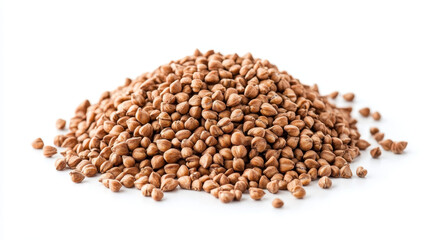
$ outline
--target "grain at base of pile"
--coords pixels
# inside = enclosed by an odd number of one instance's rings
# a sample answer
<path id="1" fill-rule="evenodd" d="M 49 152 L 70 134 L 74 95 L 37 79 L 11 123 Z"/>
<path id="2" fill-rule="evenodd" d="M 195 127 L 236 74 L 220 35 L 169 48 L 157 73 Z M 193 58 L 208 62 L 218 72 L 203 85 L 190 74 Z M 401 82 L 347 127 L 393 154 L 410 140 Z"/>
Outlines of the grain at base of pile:
<path id="1" fill-rule="evenodd" d="M 284 203 L 281 199 L 277 198 L 275 198 L 272 202 L 272 206 L 275 208 L 279 208 L 283 207 Z"/>
<path id="2" fill-rule="evenodd" d="M 375 121 L 379 121 L 381 118 L 381 114 L 378 112 L 374 112 L 372 115 L 372 116 Z"/>
<path id="3" fill-rule="evenodd" d="M 390 149 L 393 153 L 398 154 L 402 154 L 407 146 L 408 144 L 409 143 L 405 141 L 402 141 L 398 142 L 393 142 L 391 146 L 391 149 Z"/>
<path id="4" fill-rule="evenodd" d="M 374 138 L 377 142 L 381 142 L 384 138 L 385 134 L 380 132 L 379 132 L 377 134 L 376 132 L 373 136 Z"/>
<path id="5" fill-rule="evenodd" d="M 358 167 L 357 167 L 356 171 L 356 175 L 361 178 L 365 178 L 367 174 L 367 170 L 361 166 L 360 166 Z"/>
<path id="6" fill-rule="evenodd" d="M 57 149 L 55 147 L 47 145 L 46 145 L 44 146 L 43 147 L 43 154 L 47 157 L 51 157 L 57 153 Z"/>
<path id="7" fill-rule="evenodd" d="M 44 143 L 42 139 L 40 138 L 36 138 L 32 143 L 32 147 L 35 149 L 42 149 L 44 147 Z"/>
<path id="8" fill-rule="evenodd" d="M 64 129 L 66 125 L 66 121 L 63 119 L 58 119 L 56 122 L 56 128 L 60 130 Z"/>
<path id="9" fill-rule="evenodd" d="M 78 171 L 74 170 L 69 173 L 69 174 L 72 181 L 76 183 L 80 183 L 84 180 L 85 176 L 81 173 Z"/>
<path id="10" fill-rule="evenodd" d="M 360 108 L 359 113 L 364 117 L 368 117 L 370 114 L 370 108 L 366 107 L 361 109 Z"/>
<path id="11" fill-rule="evenodd" d="M 374 148 L 370 150 L 370 155 L 373 156 L 371 157 L 375 159 L 380 157 L 382 153 L 380 148 L 379 147 L 375 147 L 377 148 Z"/>
<path id="12" fill-rule="evenodd" d="M 321 178 L 320 178 L 318 182 L 319 187 L 323 188 L 324 189 L 329 189 L 332 185 L 332 181 L 329 177 L 325 176 Z"/>
<path id="13" fill-rule="evenodd" d="M 305 186 L 321 177 L 337 177 L 350 178 L 352 174 L 349 164 L 370 144 L 360 138 L 355 119 L 351 115 L 352 107 L 338 108 L 327 99 L 337 97 L 338 91 L 326 96 L 320 94 L 317 86 L 306 86 L 285 71 L 281 71 L 267 60 L 255 58 L 250 54 L 240 56 L 236 54 L 224 55 L 210 51 L 203 54 L 197 50 L 194 54 L 161 66 L 151 73 L 145 73 L 133 80 L 126 79 L 125 84 L 112 91 L 104 92 L 97 103 L 93 104 L 86 100 L 79 105 L 69 123 L 69 132 L 55 137 L 55 145 L 66 149 L 62 154 L 65 159 L 57 160 L 55 166 L 59 171 L 67 167 L 72 169 L 72 181 L 79 182 L 83 178 L 102 173 L 99 181 L 115 193 L 123 187 L 140 189 L 143 196 L 150 196 L 159 201 L 165 192 L 173 191 L 178 187 L 183 189 L 208 192 L 226 204 L 238 199 L 248 190 L 251 198 L 258 200 L 264 197 L 266 189 L 273 194 L 281 190 L 289 190 L 294 197 L 301 199 L 306 195 Z M 404 144 L 392 142 L 389 146 L 392 151 L 400 152 Z M 45 146 L 47 157 L 56 154 L 56 148 Z M 345 101 L 353 101 L 354 93 L 343 94 Z M 59 120 L 57 128 L 65 128 L 65 121 Z"/>
<path id="14" fill-rule="evenodd" d="M 162 191 L 160 189 L 154 188 L 151 193 L 152 198 L 156 201 L 161 201 L 164 195 Z"/>
<path id="15" fill-rule="evenodd" d="M 373 135 L 374 135 L 380 131 L 379 128 L 375 127 L 371 127 L 370 130 L 370 134 Z"/>
<path id="16" fill-rule="evenodd" d="M 112 180 L 108 181 L 108 185 L 110 190 L 113 192 L 119 192 L 122 186 L 122 185 L 119 181 L 115 179 L 110 179 Z"/>
<path id="17" fill-rule="evenodd" d="M 344 100 L 350 102 L 354 100 L 355 96 L 353 93 L 347 93 L 343 95 Z"/>
<path id="18" fill-rule="evenodd" d="M 293 196 L 299 199 L 305 198 L 304 197 L 306 194 L 306 192 L 304 188 L 302 187 L 297 187 L 297 189 L 296 187 L 292 193 Z"/>

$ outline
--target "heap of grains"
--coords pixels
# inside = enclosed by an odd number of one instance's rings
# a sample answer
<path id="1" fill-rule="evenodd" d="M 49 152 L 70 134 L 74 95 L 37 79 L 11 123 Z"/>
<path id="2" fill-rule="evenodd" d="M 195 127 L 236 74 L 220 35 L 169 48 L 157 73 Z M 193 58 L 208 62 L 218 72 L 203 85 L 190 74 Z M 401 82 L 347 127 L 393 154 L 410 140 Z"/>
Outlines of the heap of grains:
<path id="1" fill-rule="evenodd" d="M 356 125 L 357 121 L 351 117 L 351 107 L 339 108 L 327 99 L 337 97 L 338 91 L 326 96 L 320 94 L 317 86 L 306 86 L 285 71 L 280 71 L 268 61 L 255 58 L 250 54 L 240 56 L 236 54 L 224 55 L 210 51 L 203 54 L 197 50 L 194 54 L 161 66 L 151 73 L 146 73 L 133 80 L 126 79 L 125 84 L 112 91 L 104 92 L 97 103 L 91 104 L 87 99 L 79 105 L 69 123 L 69 132 L 55 137 L 54 144 L 64 149 L 55 163 L 56 170 L 71 169 L 70 176 L 73 182 L 80 183 L 87 177 L 93 177 L 101 174 L 99 181 L 114 192 L 118 192 L 122 187 L 139 189 L 144 196 L 150 196 L 157 201 L 161 200 L 166 192 L 175 190 L 178 186 L 183 189 L 208 192 L 225 204 L 241 198 L 243 193 L 249 193 L 252 199 L 259 200 L 266 194 L 265 189 L 274 194 L 281 190 L 288 190 L 297 198 L 303 198 L 306 194 L 304 187 L 317 179 L 321 188 L 330 188 L 332 182 L 330 178 L 352 178 L 352 171 L 349 164 L 371 144 L 361 138 Z M 55 147 L 44 145 L 40 138 L 33 143 L 34 148 L 42 148 L 45 155 L 50 158 L 58 152 Z M 389 141 L 384 148 L 400 153 L 405 149 L 406 143 Z M 61 119 L 56 122 L 57 129 L 63 129 L 67 123 Z M 367 171 L 361 167 L 357 171 L 358 177 L 365 177 Z M 355 94 L 349 93 L 342 96 L 348 101 L 353 101 Z M 277 199 L 272 203 L 275 208 L 283 206 L 283 201 Z M 371 154 L 377 158 L 381 153 L 379 148 Z M 369 107 L 360 113 L 369 117 Z M 374 119 L 380 119 L 380 115 L 375 113 Z"/>

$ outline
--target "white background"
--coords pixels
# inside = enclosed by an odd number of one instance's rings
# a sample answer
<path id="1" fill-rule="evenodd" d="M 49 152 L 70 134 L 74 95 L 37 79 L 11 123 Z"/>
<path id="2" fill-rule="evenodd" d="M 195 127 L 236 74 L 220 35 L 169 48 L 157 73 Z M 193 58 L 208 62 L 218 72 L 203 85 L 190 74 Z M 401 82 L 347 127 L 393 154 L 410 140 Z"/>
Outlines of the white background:
<path id="1" fill-rule="evenodd" d="M 291 4 L 284 1 L 153 1 L 145 3 L 141 1 L 15 1 L 2 2 L 2 60 L 1 101 L 0 230 L 0 239 L 138 239 L 151 237 L 162 239 L 229 239 L 236 237 L 243 239 L 293 239 L 364 239 L 387 238 L 428 239 L 429 202 L 427 179 L 429 164 L 427 149 L 428 126 L 429 34 L 429 6 L 423 1 L 297 1 Z M 33 138 L 42 137 L 49 145 L 56 134 L 55 122 L 58 117 L 69 119 L 77 105 L 84 99 L 97 100 L 101 93 L 122 84 L 125 77 L 134 77 L 171 60 L 192 54 L 196 47 L 204 51 L 211 49 L 227 54 L 252 52 L 254 56 L 267 59 L 307 84 L 317 83 L 324 95 L 334 90 L 356 92 L 355 109 L 366 106 L 380 111 L 384 117 L 380 122 L 359 118 L 359 127 L 364 138 L 369 139 L 369 126 L 379 126 L 389 139 L 409 141 L 406 153 L 399 156 L 384 152 L 380 160 L 372 160 L 367 151 L 352 164 L 353 171 L 361 164 L 369 170 L 367 179 L 334 179 L 332 190 L 321 190 L 314 181 L 307 189 L 307 198 L 298 201 L 285 191 L 277 195 L 285 201 L 285 208 L 275 209 L 270 206 L 274 195 L 269 194 L 260 202 L 253 201 L 246 195 L 241 203 L 223 204 L 209 194 L 186 191 L 168 192 L 160 203 L 144 197 L 136 189 L 127 189 L 117 194 L 112 193 L 93 179 L 87 179 L 81 184 L 71 183 L 67 172 L 57 172 L 53 166 L 54 159 L 44 158 L 40 152 L 30 148 Z M 347 105 L 339 100 L 338 105 Z"/>

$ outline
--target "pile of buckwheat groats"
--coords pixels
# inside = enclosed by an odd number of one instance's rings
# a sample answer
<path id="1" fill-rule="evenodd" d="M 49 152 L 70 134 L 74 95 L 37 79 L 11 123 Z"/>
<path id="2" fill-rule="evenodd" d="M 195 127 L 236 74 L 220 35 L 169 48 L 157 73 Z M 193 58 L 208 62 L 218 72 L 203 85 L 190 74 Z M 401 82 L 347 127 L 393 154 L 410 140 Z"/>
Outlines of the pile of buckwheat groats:
<path id="1" fill-rule="evenodd" d="M 194 54 L 161 66 L 152 73 L 145 73 L 134 80 L 126 79 L 125 84 L 112 91 L 103 92 L 98 103 L 91 104 L 87 99 L 78 106 L 69 124 L 69 132 L 55 137 L 54 144 L 64 149 L 55 163 L 56 170 L 71 169 L 70 175 L 73 182 L 80 183 L 87 177 L 94 177 L 100 173 L 99 182 L 116 193 L 123 187 L 140 189 L 144 196 L 150 196 L 157 201 L 162 200 L 164 193 L 178 188 L 208 192 L 225 203 L 241 199 L 243 193 L 249 192 L 251 199 L 260 200 L 265 194 L 264 188 L 274 194 L 281 190 L 288 190 L 297 198 L 303 198 L 306 193 L 304 186 L 317 179 L 320 188 L 330 188 L 332 184 L 331 178 L 351 178 L 353 174 L 349 163 L 371 144 L 361 138 L 356 125 L 357 121 L 351 117 L 352 107 L 339 108 L 328 100 L 338 97 L 338 91 L 325 96 L 319 94 L 317 85 L 308 87 L 284 71 L 280 71 L 267 60 L 255 59 L 250 53 L 241 57 L 236 54 L 226 55 L 209 51 L 204 54 L 196 50 Z M 376 128 L 371 128 L 370 132 L 383 149 L 397 154 L 402 153 L 408 142 L 395 142 L 389 139 L 383 140 L 385 135 Z M 53 157 L 58 152 L 55 147 L 45 145 L 39 137 L 33 143 L 33 148 L 42 149 L 46 157 Z M 365 177 L 368 171 L 362 167 L 357 167 L 356 176 Z M 371 157 L 378 158 L 381 154 L 380 147 L 371 149 Z M 59 129 L 64 129 L 67 123 L 60 118 L 55 125 Z M 272 203 L 273 207 L 282 207 L 284 203 L 277 197 Z M 359 111 L 364 118 L 371 115 L 369 107 Z M 353 101 L 354 93 L 343 94 L 345 101 Z M 377 111 L 371 114 L 376 121 L 382 117 Z"/>

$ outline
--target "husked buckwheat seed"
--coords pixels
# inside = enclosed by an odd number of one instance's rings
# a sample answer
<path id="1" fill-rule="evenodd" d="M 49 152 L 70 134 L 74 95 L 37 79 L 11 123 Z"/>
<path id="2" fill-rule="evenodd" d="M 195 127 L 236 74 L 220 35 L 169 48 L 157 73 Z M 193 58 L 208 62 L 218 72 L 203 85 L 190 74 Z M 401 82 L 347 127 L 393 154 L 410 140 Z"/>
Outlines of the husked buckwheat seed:
<path id="1" fill-rule="evenodd" d="M 44 147 L 44 143 L 42 139 L 40 138 L 36 138 L 32 143 L 32 147 L 35 149 L 42 149 Z"/>
<path id="2" fill-rule="evenodd" d="M 339 92 L 337 91 L 335 91 L 330 94 L 328 96 L 333 99 L 336 99 L 339 94 Z"/>
<path id="3" fill-rule="evenodd" d="M 66 121 L 63 119 L 58 119 L 56 122 L 56 128 L 61 130 L 65 128 L 66 124 Z"/>
<path id="4" fill-rule="evenodd" d="M 67 167 L 67 163 L 65 158 L 59 158 L 55 160 L 55 166 L 56 170 L 60 171 L 65 169 Z"/>
<path id="5" fill-rule="evenodd" d="M 372 115 L 373 119 L 377 121 L 379 121 L 381 118 L 381 114 L 378 112 L 374 112 Z"/>
<path id="6" fill-rule="evenodd" d="M 304 187 L 305 186 L 306 186 L 310 184 L 312 180 L 312 179 L 310 175 L 311 174 L 303 173 L 299 175 L 299 179 Z"/>
<path id="7" fill-rule="evenodd" d="M 384 133 L 379 132 L 373 135 L 374 139 L 378 142 L 382 141 L 384 138 Z"/>
<path id="8" fill-rule="evenodd" d="M 408 143 L 404 141 L 399 141 L 401 142 L 393 142 L 391 146 L 391 149 L 390 149 L 393 153 L 398 154 L 402 154 L 406 147 L 407 147 Z"/>
<path id="9" fill-rule="evenodd" d="M 122 185 L 119 180 L 114 179 L 110 179 L 108 182 L 109 189 L 113 192 L 119 192 L 122 186 Z"/>
<path id="10" fill-rule="evenodd" d="M 374 135 L 379 132 L 379 129 L 376 127 L 371 127 L 370 130 L 371 135 Z"/>
<path id="11" fill-rule="evenodd" d="M 370 108 L 366 107 L 361 109 L 360 108 L 359 113 L 364 117 L 368 117 L 370 114 Z"/>
<path id="12" fill-rule="evenodd" d="M 283 207 L 284 203 L 281 199 L 277 198 L 275 198 L 272 202 L 272 206 L 275 208 L 279 208 Z"/>
<path id="13" fill-rule="evenodd" d="M 143 176 L 139 178 L 134 182 L 134 186 L 139 190 L 141 190 L 144 185 L 148 183 L 148 178 L 147 176 Z"/>
<path id="14" fill-rule="evenodd" d="M 387 151 L 390 151 L 393 144 L 393 141 L 390 139 L 386 139 L 384 140 L 380 142 L 379 141 L 380 147 L 381 145 L 383 149 Z"/>
<path id="15" fill-rule="evenodd" d="M 367 174 L 367 170 L 365 169 L 361 166 L 359 166 L 358 168 L 357 166 L 356 172 L 357 176 L 361 178 L 364 178 Z"/>
<path id="16" fill-rule="evenodd" d="M 266 189 L 267 187 L 267 189 L 269 192 L 274 194 L 278 193 L 279 190 L 279 186 L 277 181 L 272 181 L 268 183 Z"/>
<path id="17" fill-rule="evenodd" d="M 57 149 L 54 147 L 47 145 L 46 144 L 43 148 L 43 154 L 47 157 L 51 157 L 57 153 Z"/>
<path id="18" fill-rule="evenodd" d="M 151 184 L 145 184 L 141 189 L 142 194 L 143 196 L 150 197 L 152 193 L 152 190 L 155 189 L 155 186 Z"/>
<path id="19" fill-rule="evenodd" d="M 242 192 L 239 190 L 232 190 L 230 191 L 234 193 L 234 196 L 236 201 L 240 201 L 242 197 Z"/>
<path id="20" fill-rule="evenodd" d="M 357 120 L 352 117 L 352 107 L 338 107 L 331 101 L 339 95 L 337 91 L 323 96 L 316 85 L 310 86 L 303 83 L 267 60 L 256 58 L 249 53 L 242 56 L 235 54 L 223 55 L 212 50 L 205 53 L 196 50 L 194 54 L 160 66 L 152 72 L 142 74 L 134 79 L 127 78 L 123 84 L 116 89 L 104 92 L 96 103 L 85 100 L 78 105 L 74 116 L 67 122 L 68 132 L 56 136 L 53 142 L 60 150 L 62 156 L 55 161 L 56 170 L 72 169 L 70 175 L 73 182 L 82 182 L 85 177 L 92 177 L 100 174 L 99 181 L 113 192 L 118 192 L 123 187 L 140 189 L 143 196 L 151 196 L 156 201 L 161 200 L 166 192 L 174 191 L 178 186 L 182 189 L 208 192 L 224 203 L 240 200 L 247 191 L 252 199 L 259 200 L 265 195 L 265 189 L 274 194 L 281 190 L 287 190 L 297 198 L 303 198 L 306 193 L 304 187 L 317 180 L 321 188 L 329 188 L 332 184 L 330 177 L 352 178 L 350 165 L 370 144 L 362 138 L 357 127 Z M 408 143 L 383 140 L 384 134 L 373 126 L 369 132 L 384 149 L 398 154 L 403 152 Z M 57 153 L 57 148 L 45 145 L 39 137 L 32 144 L 33 148 L 42 149 L 45 156 L 51 157 Z M 66 129 L 66 120 L 58 119 L 55 126 L 59 129 Z M 364 118 L 372 114 L 369 107 L 358 111 Z M 353 93 L 345 93 L 342 98 L 350 102 L 356 97 Z M 284 204 L 279 198 L 272 202 L 273 207 L 280 207 Z M 377 148 L 370 151 L 373 158 L 378 157 L 381 151 Z M 376 121 L 382 117 L 377 111 L 371 115 Z"/>
<path id="21" fill-rule="evenodd" d="M 156 201 L 161 201 L 164 195 L 162 191 L 160 189 L 154 188 L 151 193 L 151 197 Z"/>
<path id="22" fill-rule="evenodd" d="M 318 171 L 318 175 L 321 177 L 327 176 L 328 178 L 331 174 L 331 167 L 328 163 L 327 165 L 324 165 L 320 167 Z"/>
<path id="23" fill-rule="evenodd" d="M 364 150 L 368 148 L 370 146 L 370 142 L 369 144 L 366 140 L 361 139 L 357 141 L 356 145 L 360 150 Z"/>
<path id="24" fill-rule="evenodd" d="M 332 181 L 329 177 L 323 176 L 325 177 L 320 178 L 318 182 L 318 184 L 321 188 L 326 189 L 330 188 L 332 185 Z"/>
<path id="25" fill-rule="evenodd" d="M 349 164 L 347 164 L 343 166 L 340 170 L 340 176 L 343 178 L 351 178 L 352 176 L 352 172 Z"/>
<path id="26" fill-rule="evenodd" d="M 266 194 L 265 193 L 262 189 L 253 187 L 249 189 L 249 193 L 251 198 L 255 200 L 259 200 L 263 198 L 262 197 Z"/>
<path id="27" fill-rule="evenodd" d="M 114 178 L 114 175 L 111 173 L 105 173 L 101 175 L 98 180 L 99 182 L 103 182 L 103 180 L 112 179 Z"/>
<path id="28" fill-rule="evenodd" d="M 303 186 L 301 181 L 299 179 L 295 179 L 291 181 L 287 184 L 287 190 L 291 192 L 295 192 L 294 191 L 297 187 L 301 187 Z"/>
<path id="29" fill-rule="evenodd" d="M 306 194 L 306 192 L 304 188 L 302 187 L 298 187 L 300 186 L 296 187 L 292 193 L 293 196 L 299 199 L 305 198 L 304 197 Z"/>
<path id="30" fill-rule="evenodd" d="M 226 203 L 232 202 L 234 200 L 235 194 L 229 191 L 220 191 L 219 194 L 219 198 L 221 202 Z"/>
<path id="31" fill-rule="evenodd" d="M 343 95 L 344 100 L 345 100 L 349 102 L 353 101 L 355 97 L 354 93 L 347 93 Z"/>
<path id="32" fill-rule="evenodd" d="M 377 148 L 374 148 L 370 150 L 370 155 L 371 153 L 372 158 L 376 158 L 380 157 L 382 153 L 379 147 L 375 147 Z"/>
<path id="33" fill-rule="evenodd" d="M 72 170 L 69 174 L 70 176 L 72 181 L 76 183 L 80 183 L 84 180 L 85 176 L 83 174 L 76 170 Z"/>

